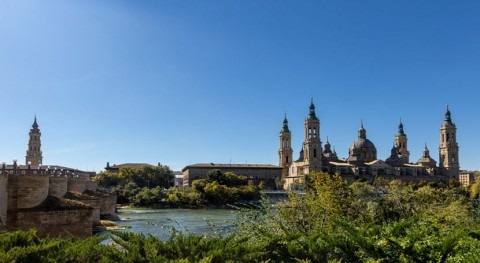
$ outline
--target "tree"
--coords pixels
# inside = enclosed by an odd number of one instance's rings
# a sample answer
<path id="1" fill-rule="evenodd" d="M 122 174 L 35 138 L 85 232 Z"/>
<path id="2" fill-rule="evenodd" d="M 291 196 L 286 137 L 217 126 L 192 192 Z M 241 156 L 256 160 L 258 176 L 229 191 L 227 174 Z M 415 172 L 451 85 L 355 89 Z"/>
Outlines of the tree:
<path id="1" fill-rule="evenodd" d="M 244 176 L 237 175 L 231 172 L 227 172 L 223 173 L 220 169 L 214 169 L 210 171 L 207 174 L 206 182 L 208 183 L 212 182 L 216 182 L 220 185 L 225 185 L 229 187 L 235 187 L 245 185 L 247 185 L 248 181 L 246 177 Z"/>

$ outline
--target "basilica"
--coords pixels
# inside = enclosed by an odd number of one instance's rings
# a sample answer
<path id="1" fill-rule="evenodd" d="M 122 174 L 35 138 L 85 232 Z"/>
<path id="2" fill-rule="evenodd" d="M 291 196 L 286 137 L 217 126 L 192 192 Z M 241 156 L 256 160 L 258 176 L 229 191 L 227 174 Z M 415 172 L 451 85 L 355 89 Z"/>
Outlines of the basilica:
<path id="1" fill-rule="evenodd" d="M 440 128 L 439 164 L 432 158 L 426 145 L 421 158 L 415 163 L 411 162 L 407 144 L 408 139 L 401 121 L 398 126 L 398 132 L 395 136 L 390 156 L 385 160 L 377 159 L 377 150 L 373 142 L 367 138 L 367 132 L 362 123 L 358 133 L 358 138 L 350 145 L 348 158 L 339 158 L 334 150 L 332 151 L 328 138 L 323 148 L 320 136 L 320 122 L 315 112 L 315 107 L 312 99 L 304 126 L 304 140 L 298 159 L 294 160 L 291 144 L 291 133 L 288 126 L 288 120 L 285 116 L 280 134 L 279 165 L 282 169 L 282 177 L 285 182 L 284 187 L 289 190 L 303 189 L 305 176 L 314 171 L 320 171 L 332 174 L 338 174 L 348 180 L 365 179 L 372 182 L 379 177 L 389 180 L 398 179 L 404 181 L 446 181 L 450 179 L 458 179 L 460 172 L 459 168 L 458 145 L 456 139 L 456 126 L 451 119 L 451 114 L 447 106 L 444 121 Z"/>

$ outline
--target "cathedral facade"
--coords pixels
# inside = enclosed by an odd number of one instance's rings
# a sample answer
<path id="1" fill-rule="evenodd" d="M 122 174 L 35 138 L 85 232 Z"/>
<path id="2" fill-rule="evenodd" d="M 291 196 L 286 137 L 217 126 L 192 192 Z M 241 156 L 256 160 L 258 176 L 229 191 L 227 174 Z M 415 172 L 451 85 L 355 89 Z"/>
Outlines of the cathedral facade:
<path id="1" fill-rule="evenodd" d="M 447 106 L 444 121 L 440 128 L 439 163 L 430 157 L 430 152 L 426 145 L 421 158 L 415 163 L 410 162 L 410 154 L 408 150 L 407 137 L 401 120 L 398 126 L 398 131 L 395 137 L 390 156 L 384 161 L 377 158 L 377 150 L 373 142 L 368 139 L 366 130 L 363 126 L 363 120 L 358 131 L 358 137 L 349 148 L 349 156 L 345 158 L 339 158 L 334 150 L 332 150 L 328 138 L 323 148 L 320 136 L 320 122 L 315 112 L 315 107 L 313 99 L 309 107 L 309 112 L 304 124 L 304 141 L 298 159 L 294 161 L 291 143 L 292 134 L 289 129 L 286 114 L 283 123 L 283 127 L 280 133 L 279 164 L 282 169 L 282 177 L 285 182 L 285 189 L 292 190 L 304 188 L 304 177 L 313 171 L 319 171 L 340 175 L 348 180 L 363 178 L 372 182 L 379 177 L 387 179 L 399 179 L 405 181 L 446 181 L 450 179 L 458 179 L 460 173 L 458 147 L 456 139 L 456 126 L 451 119 L 451 114 Z"/>

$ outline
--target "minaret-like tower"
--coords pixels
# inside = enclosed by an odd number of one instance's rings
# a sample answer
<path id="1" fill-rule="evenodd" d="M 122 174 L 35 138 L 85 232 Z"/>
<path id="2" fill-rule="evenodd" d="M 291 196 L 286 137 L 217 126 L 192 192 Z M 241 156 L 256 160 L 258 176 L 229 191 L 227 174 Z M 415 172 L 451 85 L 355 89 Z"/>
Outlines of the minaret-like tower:
<path id="1" fill-rule="evenodd" d="M 308 174 L 312 171 L 321 171 L 322 165 L 322 150 L 320 136 L 320 122 L 315 113 L 315 107 L 313 103 L 313 97 L 309 109 L 309 114 L 305 122 L 305 139 L 303 145 L 305 166 L 304 173 Z"/>
<path id="2" fill-rule="evenodd" d="M 293 160 L 293 151 L 291 147 L 291 133 L 289 130 L 288 125 L 288 121 L 285 114 L 284 120 L 283 123 L 283 127 L 280 133 L 279 162 L 279 166 L 283 168 L 282 173 L 282 177 L 284 178 L 288 176 L 289 168 Z"/>
<path id="3" fill-rule="evenodd" d="M 26 165 L 30 164 L 32 168 L 38 168 L 40 164 L 42 164 L 43 159 L 42 155 L 41 146 L 41 133 L 35 116 L 34 122 L 31 129 L 30 130 L 29 135 L 29 139 L 28 148 L 26 154 Z"/>
<path id="4" fill-rule="evenodd" d="M 395 143 L 397 146 L 400 154 L 405 163 L 409 163 L 409 158 L 410 154 L 407 147 L 407 139 L 408 141 L 406 134 L 404 133 L 403 124 L 401 120 L 400 121 L 398 128 L 398 132 L 396 136 L 395 137 Z"/>
<path id="5" fill-rule="evenodd" d="M 447 104 L 447 109 L 445 114 L 445 118 L 444 122 L 441 126 L 440 131 L 439 162 L 439 166 L 441 171 L 443 175 L 449 178 L 458 178 L 459 174 L 459 160 L 458 145 L 456 139 L 456 125 L 452 122 L 451 118 L 451 114 L 449 110 Z"/>

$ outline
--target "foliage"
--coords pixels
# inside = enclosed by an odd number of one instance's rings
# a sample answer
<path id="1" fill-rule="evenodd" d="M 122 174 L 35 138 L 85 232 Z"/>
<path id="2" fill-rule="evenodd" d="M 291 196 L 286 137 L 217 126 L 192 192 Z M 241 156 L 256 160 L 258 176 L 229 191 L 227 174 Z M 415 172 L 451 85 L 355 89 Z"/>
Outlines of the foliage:
<path id="1" fill-rule="evenodd" d="M 173 173 L 168 166 L 158 166 L 154 167 L 150 166 L 145 166 L 141 168 L 122 167 L 117 173 L 107 171 L 99 173 L 93 178 L 100 186 L 108 188 L 117 195 L 117 202 L 121 204 L 130 203 L 137 205 L 144 203 L 152 204 L 156 201 L 160 200 L 165 197 L 160 194 L 156 188 L 165 189 L 173 185 Z M 143 190 L 146 189 L 153 189 L 151 190 Z"/>
<path id="2" fill-rule="evenodd" d="M 113 244 L 102 243 L 103 237 L 93 237 L 83 240 L 72 238 L 61 240 L 53 238 L 39 239 L 34 231 L 0 234 L 0 262 L 477 262 L 480 257 L 480 222 L 469 193 L 454 185 L 442 184 L 406 184 L 399 181 L 378 181 L 375 186 L 359 181 L 348 183 L 339 177 L 321 173 L 313 173 L 309 176 L 308 189 L 304 194 L 292 194 L 289 200 L 274 208 L 267 202 L 263 202 L 255 209 L 241 209 L 237 213 L 236 231 L 226 236 L 201 236 L 174 231 L 166 241 L 155 236 L 116 231 L 111 237 Z M 194 200 L 202 200 L 201 195 L 216 195 L 234 198 L 241 190 L 230 191 L 229 187 L 216 181 L 208 182 L 204 180 L 195 184 L 191 190 L 169 189 L 166 199 L 176 204 L 181 203 L 189 204 Z M 148 193 L 143 188 L 139 193 Z"/>
<path id="3" fill-rule="evenodd" d="M 142 188 L 146 187 L 150 188 L 154 188 L 158 186 L 164 188 L 168 188 L 173 185 L 173 180 L 174 178 L 173 173 L 168 166 L 144 166 L 140 168 L 123 167 L 116 173 L 107 171 L 99 173 L 93 178 L 100 186 L 108 188 L 116 186 L 125 186 L 130 183 L 134 183 L 137 187 Z"/>
<path id="4" fill-rule="evenodd" d="M 167 193 L 167 204 L 171 207 L 198 207 L 203 206 L 205 202 L 201 194 L 195 191 L 187 190 L 176 188 L 170 188 Z"/>
<path id="5" fill-rule="evenodd" d="M 245 176 L 237 175 L 231 172 L 227 172 L 223 173 L 221 170 L 217 169 L 213 169 L 207 173 L 207 176 L 206 183 L 211 183 L 216 182 L 220 185 L 224 185 L 228 187 L 235 187 L 247 185 L 248 182 L 246 177 Z"/>
<path id="6" fill-rule="evenodd" d="M 209 172 L 206 179 L 201 179 L 193 181 L 192 186 L 192 190 L 198 193 L 208 204 L 221 205 L 232 204 L 239 201 L 247 201 L 258 200 L 260 197 L 260 188 L 253 185 L 249 185 L 246 177 L 237 175 L 233 173 L 229 172 L 224 173 L 218 169 L 214 169 Z"/>
<path id="7" fill-rule="evenodd" d="M 140 207 L 145 207 L 152 206 L 156 204 L 160 204 L 164 198 L 168 197 L 167 196 L 164 192 L 163 194 L 163 189 L 159 186 L 156 187 L 152 189 L 150 189 L 145 187 L 140 190 L 137 194 L 133 196 L 132 201 L 131 203 L 135 206 Z"/>

